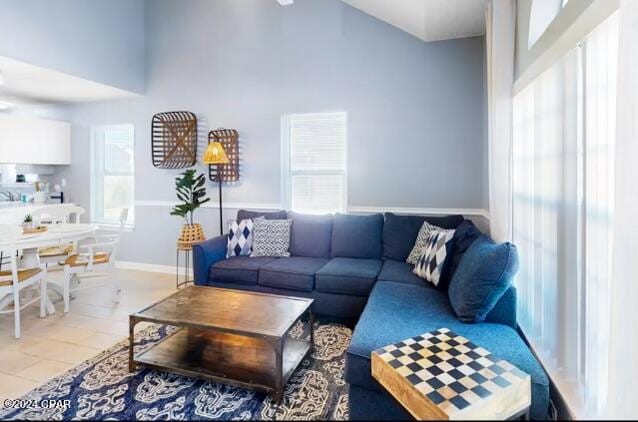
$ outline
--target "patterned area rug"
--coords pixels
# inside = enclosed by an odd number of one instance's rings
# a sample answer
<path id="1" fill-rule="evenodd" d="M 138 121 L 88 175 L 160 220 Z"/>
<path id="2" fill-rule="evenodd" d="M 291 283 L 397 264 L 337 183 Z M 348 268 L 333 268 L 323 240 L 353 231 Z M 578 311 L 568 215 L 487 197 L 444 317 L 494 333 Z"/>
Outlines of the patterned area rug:
<path id="1" fill-rule="evenodd" d="M 284 400 L 277 406 L 267 394 L 139 367 L 136 373 L 128 373 L 128 341 L 122 342 L 39 387 L 22 397 L 29 404 L 49 403 L 49 400 L 67 400 L 68 408 L 54 406 L 0 410 L 0 419 L 44 419 L 175 420 L 256 420 L 325 419 L 344 420 L 348 418 L 348 396 L 344 376 L 345 352 L 351 337 L 351 328 L 336 323 L 317 323 L 315 327 L 315 351 L 304 360 L 286 385 Z M 172 331 L 173 327 L 153 326 L 136 334 L 136 353 L 146 350 Z M 308 338 L 308 326 L 298 322 L 290 332 L 292 338 Z"/>

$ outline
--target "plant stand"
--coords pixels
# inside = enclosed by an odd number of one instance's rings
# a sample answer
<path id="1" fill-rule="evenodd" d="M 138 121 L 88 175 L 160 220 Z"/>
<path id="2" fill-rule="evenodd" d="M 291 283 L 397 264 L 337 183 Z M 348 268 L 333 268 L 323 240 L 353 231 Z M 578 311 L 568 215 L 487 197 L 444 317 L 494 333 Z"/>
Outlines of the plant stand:
<path id="1" fill-rule="evenodd" d="M 192 247 L 188 248 L 178 246 L 176 249 L 176 288 L 179 289 L 184 286 L 186 286 L 194 281 L 191 276 Z M 183 280 L 180 281 L 180 269 L 179 265 L 180 259 L 180 253 L 183 253 L 185 256 L 185 262 L 184 269 Z"/>
<path id="2" fill-rule="evenodd" d="M 201 224 L 192 224 L 190 225 L 183 225 L 180 237 L 177 242 L 176 253 L 176 286 L 178 289 L 192 282 L 191 273 L 192 247 L 197 244 L 201 243 L 206 240 L 203 231 Z M 181 282 L 180 280 L 179 271 L 180 253 L 182 251 L 185 255 L 184 278 Z"/>

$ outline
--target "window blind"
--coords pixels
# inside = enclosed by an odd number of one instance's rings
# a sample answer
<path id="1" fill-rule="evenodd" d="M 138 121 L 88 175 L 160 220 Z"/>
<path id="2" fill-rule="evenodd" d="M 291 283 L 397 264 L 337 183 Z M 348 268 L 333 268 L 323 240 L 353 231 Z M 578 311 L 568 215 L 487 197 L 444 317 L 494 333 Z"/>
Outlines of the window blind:
<path id="1" fill-rule="evenodd" d="M 519 292 L 519 324 L 568 402 L 579 417 L 595 418 L 601 414 L 605 399 L 608 344 L 611 238 L 613 218 L 613 200 L 616 82 L 618 51 L 618 14 L 611 16 L 597 28 L 576 48 L 570 51 L 523 90 L 514 99 L 513 129 L 513 238 L 520 251 L 521 265 L 516 282 Z"/>
<path id="2" fill-rule="evenodd" d="M 287 116 L 284 120 L 284 149 L 287 153 L 285 158 L 283 179 L 286 204 L 290 209 L 301 212 L 317 213 L 345 211 L 346 183 L 346 156 L 347 116 L 345 112 L 333 113 L 301 114 Z"/>

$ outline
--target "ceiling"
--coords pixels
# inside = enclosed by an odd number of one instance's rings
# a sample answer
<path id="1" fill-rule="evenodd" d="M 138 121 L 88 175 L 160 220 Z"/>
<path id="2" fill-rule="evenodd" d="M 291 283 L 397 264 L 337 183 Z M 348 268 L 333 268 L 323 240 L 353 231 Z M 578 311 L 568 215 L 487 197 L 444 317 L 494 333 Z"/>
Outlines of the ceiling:
<path id="1" fill-rule="evenodd" d="M 23 62 L 0 56 L 0 73 L 4 82 L 0 87 L 0 102 L 7 102 L 17 107 L 36 104 L 59 103 L 69 103 L 128 98 L 137 96 L 137 94 L 49 69 L 36 66 Z"/>
<path id="2" fill-rule="evenodd" d="M 485 31 L 485 9 L 488 0 L 352 0 L 341 0 L 356 8 L 407 32 L 427 42 L 484 35 Z"/>

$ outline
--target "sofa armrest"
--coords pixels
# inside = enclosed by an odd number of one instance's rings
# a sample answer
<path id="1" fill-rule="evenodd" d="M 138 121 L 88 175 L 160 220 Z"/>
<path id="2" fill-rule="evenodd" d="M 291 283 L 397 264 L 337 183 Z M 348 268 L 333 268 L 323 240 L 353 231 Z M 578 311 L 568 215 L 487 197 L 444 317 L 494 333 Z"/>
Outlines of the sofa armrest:
<path id="1" fill-rule="evenodd" d="M 517 331 L 517 292 L 515 287 L 511 286 L 499 300 L 491 311 L 486 315 L 486 322 L 500 323 L 511 327 Z"/>
<path id="2" fill-rule="evenodd" d="M 193 265 L 195 285 L 199 285 L 204 286 L 208 285 L 208 274 L 211 266 L 220 261 L 226 259 L 227 245 L 227 234 L 206 240 L 205 242 L 193 246 Z"/>

